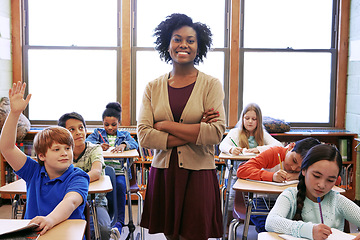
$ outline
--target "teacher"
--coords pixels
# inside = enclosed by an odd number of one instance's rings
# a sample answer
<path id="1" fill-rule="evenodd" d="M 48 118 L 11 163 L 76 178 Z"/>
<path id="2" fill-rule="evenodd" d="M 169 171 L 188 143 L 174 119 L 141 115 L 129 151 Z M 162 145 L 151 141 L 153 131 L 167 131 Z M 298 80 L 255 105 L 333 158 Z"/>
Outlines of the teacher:
<path id="1" fill-rule="evenodd" d="M 183 14 L 176 13 L 169 16 L 156 27 L 154 35 L 156 39 L 156 49 L 160 54 L 161 59 L 172 64 L 172 70 L 147 84 L 144 93 L 138 121 L 137 131 L 140 146 L 151 149 L 155 151 L 149 175 L 141 226 L 149 229 L 149 233 L 164 233 L 167 239 L 205 240 L 209 238 L 220 238 L 223 232 L 219 185 L 215 169 L 214 150 L 214 145 L 221 141 L 225 130 L 225 116 L 223 104 L 224 95 L 222 85 L 219 80 L 196 69 L 195 65 L 202 61 L 211 45 L 211 30 L 203 23 L 193 23 L 191 18 Z"/>

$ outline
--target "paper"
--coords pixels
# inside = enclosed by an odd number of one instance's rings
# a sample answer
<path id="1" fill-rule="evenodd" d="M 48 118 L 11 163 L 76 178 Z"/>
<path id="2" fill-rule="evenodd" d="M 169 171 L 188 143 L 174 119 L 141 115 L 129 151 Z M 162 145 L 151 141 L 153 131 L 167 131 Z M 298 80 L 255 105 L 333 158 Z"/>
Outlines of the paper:
<path id="1" fill-rule="evenodd" d="M 326 239 L 329 240 L 340 240 L 338 239 L 345 240 L 351 240 L 355 238 L 355 236 L 350 234 L 345 233 L 337 229 L 333 228 L 331 228 L 332 234 Z M 289 235 L 283 234 L 281 234 L 278 236 L 286 240 L 298 240 L 307 239 L 305 238 L 297 238 Z"/>
<path id="2" fill-rule="evenodd" d="M 245 148 L 241 151 L 243 152 L 237 155 L 251 155 L 256 156 L 257 154 L 250 152 Z M 231 155 L 235 156 L 238 154 L 232 154 Z"/>
<path id="3" fill-rule="evenodd" d="M 275 182 L 263 181 L 248 179 L 245 180 L 251 181 L 258 182 L 266 184 L 274 185 L 279 186 L 285 186 L 289 185 L 296 184 L 300 181 L 296 180 L 294 180 L 282 182 Z"/>
<path id="4" fill-rule="evenodd" d="M 5 226 L 1 226 L 0 229 L 0 237 L 4 236 L 5 234 L 8 235 L 8 234 L 23 231 L 31 231 L 38 227 L 39 225 L 35 223 L 28 224 L 28 221 L 14 221 L 8 220 L 11 222 Z M 0 238 L 0 239 L 4 239 L 2 238 Z M 36 232 L 35 234 L 37 235 Z"/>

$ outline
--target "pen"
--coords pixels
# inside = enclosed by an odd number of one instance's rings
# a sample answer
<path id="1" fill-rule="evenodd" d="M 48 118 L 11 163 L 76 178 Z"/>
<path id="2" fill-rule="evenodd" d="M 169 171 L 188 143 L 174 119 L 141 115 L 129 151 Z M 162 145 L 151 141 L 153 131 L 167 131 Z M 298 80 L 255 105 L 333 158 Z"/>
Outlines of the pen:
<path id="1" fill-rule="evenodd" d="M 320 215 L 321 219 L 321 223 L 324 224 L 324 222 L 322 212 L 321 204 L 320 201 L 321 203 L 321 198 L 319 197 L 317 197 L 317 201 L 319 205 Z"/>
<path id="2" fill-rule="evenodd" d="M 280 155 L 278 152 L 278 156 L 281 170 L 283 170 L 283 168 Z"/>
<path id="3" fill-rule="evenodd" d="M 237 145 L 231 137 L 230 138 L 230 139 L 235 146 L 238 147 Z"/>
<path id="4" fill-rule="evenodd" d="M 105 141 L 103 137 L 100 132 L 99 130 L 98 132 L 103 142 L 105 143 Z"/>

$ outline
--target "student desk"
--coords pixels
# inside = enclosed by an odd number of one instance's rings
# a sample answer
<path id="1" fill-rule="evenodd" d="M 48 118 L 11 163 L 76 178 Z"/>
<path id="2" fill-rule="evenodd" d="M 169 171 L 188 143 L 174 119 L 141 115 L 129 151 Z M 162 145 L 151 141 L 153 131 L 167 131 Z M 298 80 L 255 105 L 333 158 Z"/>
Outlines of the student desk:
<path id="1" fill-rule="evenodd" d="M 250 219 L 250 215 L 267 215 L 267 212 L 260 212 L 252 211 L 252 205 L 254 201 L 254 193 L 265 194 L 280 194 L 287 188 L 292 187 L 296 187 L 298 184 L 293 184 L 284 186 L 280 186 L 263 183 L 259 182 L 255 182 L 242 179 L 238 179 L 232 188 L 239 191 L 248 193 L 248 201 L 246 207 L 246 216 L 244 221 L 243 240 L 247 239 L 249 225 Z M 344 194 L 345 190 L 334 185 L 333 190 L 334 190 Z M 230 232 L 231 226 L 229 228 L 229 240 L 231 239 L 230 236 L 234 234 Z M 233 228 L 236 230 L 236 227 Z"/>
<path id="2" fill-rule="evenodd" d="M 277 235 L 281 235 L 279 233 L 271 232 L 263 232 L 258 234 L 258 240 L 285 240 Z M 359 233 L 349 233 L 352 235 L 356 236 Z"/>
<path id="3" fill-rule="evenodd" d="M 85 220 L 75 219 L 70 219 L 72 220 L 67 220 L 61 223 L 60 223 L 48 231 L 43 235 L 39 236 L 38 240 L 65 240 L 63 239 L 70 240 L 82 240 L 84 235 L 86 225 L 86 221 Z M 5 227 L 2 229 L 10 228 L 15 225 L 15 226 L 19 226 L 20 223 L 21 225 L 22 226 L 27 225 L 30 221 L 31 220 L 17 219 L 0 219 L 0 226 Z"/>
<path id="4" fill-rule="evenodd" d="M 221 152 L 219 156 L 219 160 L 221 160 L 225 161 L 225 166 L 230 168 L 228 170 L 229 172 L 228 179 L 232 179 L 232 176 L 234 161 L 246 161 L 256 156 L 256 154 L 248 155 L 242 155 L 244 154 L 238 155 L 232 155 L 226 154 Z M 223 226 L 224 232 L 223 239 L 226 239 L 225 235 L 227 226 L 227 219 L 229 199 L 229 195 L 231 186 L 230 187 L 229 180 L 228 181 L 226 188 L 226 193 L 225 201 L 222 199 L 221 203 L 223 204 L 222 208 L 223 214 Z M 222 188 L 221 199 L 224 196 L 223 191 L 225 188 Z M 227 160 L 229 160 L 230 164 L 228 167 Z"/>
<path id="5" fill-rule="evenodd" d="M 89 193 L 91 197 L 91 201 L 90 206 L 92 208 L 94 225 L 96 239 L 99 239 L 100 237 L 96 212 L 95 198 L 95 194 L 98 193 L 104 193 L 112 191 L 112 184 L 110 179 L 109 176 L 104 175 L 102 176 L 101 176 L 99 180 L 90 183 L 89 186 Z M 20 179 L 16 181 L 8 184 L 0 188 L 0 193 L 6 193 L 10 194 L 21 195 L 26 194 L 26 182 L 22 179 Z M 16 200 L 13 200 L 12 205 L 12 218 L 17 218 L 17 210 L 18 204 Z"/>
<path id="6" fill-rule="evenodd" d="M 133 232 L 135 229 L 133 222 L 132 212 L 131 193 L 129 175 L 129 170 L 134 161 L 135 158 L 139 158 L 139 154 L 137 150 L 133 149 L 134 150 L 129 150 L 121 152 L 119 152 L 103 151 L 103 156 L 105 160 L 110 159 L 117 159 L 121 162 L 123 162 L 123 168 L 125 177 L 126 185 L 126 192 L 128 203 L 128 210 L 129 220 L 128 225 L 131 239 L 134 239 Z M 142 198 L 139 197 L 139 206 L 141 207 L 138 211 L 138 221 L 141 217 L 142 203 Z M 141 229 L 140 234 L 140 236 L 142 240 L 144 236 L 144 232 L 143 229 Z M 122 159 L 126 159 L 126 161 L 124 160 Z"/>

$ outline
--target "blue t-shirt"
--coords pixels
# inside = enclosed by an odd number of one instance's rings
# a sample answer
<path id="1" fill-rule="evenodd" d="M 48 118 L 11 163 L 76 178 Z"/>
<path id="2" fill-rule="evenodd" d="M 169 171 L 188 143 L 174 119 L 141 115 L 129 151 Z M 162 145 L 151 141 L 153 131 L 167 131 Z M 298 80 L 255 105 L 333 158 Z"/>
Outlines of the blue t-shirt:
<path id="1" fill-rule="evenodd" d="M 42 166 L 37 162 L 29 157 L 27 157 L 27 160 L 23 167 L 15 173 L 17 174 L 26 181 L 27 193 L 26 212 L 24 218 L 27 219 L 31 219 L 37 216 L 47 216 L 63 199 L 68 192 L 77 192 L 83 197 L 83 203 L 77 208 L 73 212 L 68 219 L 85 219 L 84 214 L 85 201 L 87 199 L 89 183 L 90 179 L 87 173 L 80 169 L 75 167 L 71 164 L 64 174 L 57 178 L 50 180 L 44 166 Z"/>

